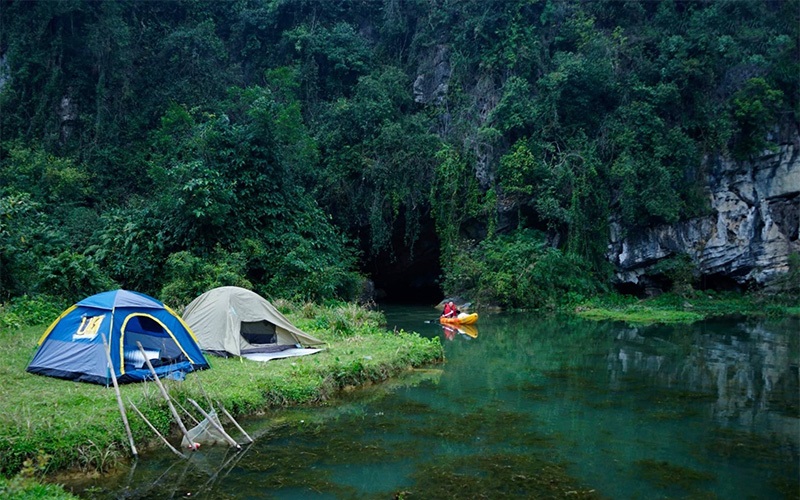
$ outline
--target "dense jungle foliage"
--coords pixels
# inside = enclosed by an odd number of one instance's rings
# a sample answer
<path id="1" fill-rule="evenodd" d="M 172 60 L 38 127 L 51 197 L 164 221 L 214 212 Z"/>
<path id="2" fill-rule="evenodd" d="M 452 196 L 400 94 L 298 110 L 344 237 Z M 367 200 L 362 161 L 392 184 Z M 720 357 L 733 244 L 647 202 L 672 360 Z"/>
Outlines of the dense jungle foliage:
<path id="1" fill-rule="evenodd" d="M 722 155 L 744 159 L 771 146 L 776 123 L 800 121 L 797 81 L 800 10 L 799 0 L 669 1 L 447 0 L 16 1 L 1 1 L 0 28 L 0 303 L 45 296 L 68 302 L 117 285 L 150 294 L 178 307 L 214 285 L 245 285 L 265 295 L 304 300 L 357 297 L 368 262 L 387 263 L 414 256 L 425 228 L 434 228 L 441 260 L 443 292 L 466 292 L 483 302 L 515 307 L 538 307 L 562 300 L 578 300 L 603 288 L 608 274 L 604 259 L 609 214 L 616 214 L 627 228 L 677 220 L 705 212 L 703 159 Z"/>

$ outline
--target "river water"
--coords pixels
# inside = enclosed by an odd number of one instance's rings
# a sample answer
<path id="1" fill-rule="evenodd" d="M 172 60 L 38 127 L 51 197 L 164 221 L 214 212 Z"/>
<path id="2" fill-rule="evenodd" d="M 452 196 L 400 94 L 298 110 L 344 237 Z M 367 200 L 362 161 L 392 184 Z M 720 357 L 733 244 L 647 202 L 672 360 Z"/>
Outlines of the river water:
<path id="1" fill-rule="evenodd" d="M 800 351 L 800 321 L 718 320 L 691 325 L 638 327 L 617 323 L 517 314 L 483 314 L 475 328 L 445 329 L 435 321 L 436 311 L 429 307 L 385 306 L 388 326 L 442 339 L 447 361 L 368 388 L 356 390 L 324 407 L 286 410 L 241 422 L 257 441 L 238 453 L 224 447 L 206 447 L 185 462 L 166 451 L 152 451 L 129 470 L 65 484 L 84 498 L 134 498 L 293 499 L 316 498 L 388 499 L 483 498 L 688 498 L 761 499 L 800 498 Z"/>

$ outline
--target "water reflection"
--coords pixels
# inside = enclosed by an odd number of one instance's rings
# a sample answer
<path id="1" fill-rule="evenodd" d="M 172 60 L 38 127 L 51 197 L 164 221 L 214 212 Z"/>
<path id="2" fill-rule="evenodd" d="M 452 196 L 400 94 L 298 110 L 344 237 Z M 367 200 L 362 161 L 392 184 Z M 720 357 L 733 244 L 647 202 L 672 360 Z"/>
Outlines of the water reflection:
<path id="1" fill-rule="evenodd" d="M 474 325 L 446 325 L 442 324 L 442 332 L 445 339 L 450 341 L 455 340 L 458 335 L 462 335 L 468 339 L 476 339 L 478 336 L 478 328 Z"/>
<path id="2" fill-rule="evenodd" d="M 224 481 L 231 472 L 236 469 L 239 463 L 251 451 L 248 445 L 239 450 L 225 447 L 218 447 L 208 452 L 193 454 L 189 460 L 179 461 L 174 461 L 152 482 L 136 480 L 135 465 L 130 472 L 127 483 L 119 496 L 126 498 L 165 498 L 184 497 L 190 492 L 196 497 L 213 492 L 219 482 Z"/>
<path id="3" fill-rule="evenodd" d="M 134 473 L 73 485 L 84 496 L 98 498 L 147 498 L 124 484 L 171 484 L 175 495 L 208 498 L 454 498 L 554 497 L 597 498 L 796 498 L 798 490 L 800 391 L 798 382 L 799 322 L 720 321 L 688 326 L 632 327 L 624 324 L 587 322 L 570 317 L 537 318 L 520 314 L 481 315 L 480 328 L 449 330 L 431 318 L 430 310 L 404 308 L 387 314 L 390 327 L 442 338 L 447 362 L 377 386 L 349 393 L 328 407 L 296 408 L 241 422 L 257 442 L 233 461 L 224 448 L 206 449 L 189 464 L 178 462 L 167 479 L 157 479 L 176 461 L 167 451 L 142 458 Z"/>
<path id="4" fill-rule="evenodd" d="M 660 387 L 681 387 L 685 390 L 710 395 L 713 402 L 709 409 L 712 418 L 723 424 L 733 422 L 746 427 L 758 426 L 762 431 L 778 435 L 796 445 L 800 434 L 797 419 L 799 413 L 798 360 L 797 332 L 800 328 L 796 319 L 772 324 L 767 328 L 763 322 L 718 322 L 713 328 L 695 327 L 629 327 L 620 329 L 607 358 L 611 388 L 619 389 L 631 378 L 649 377 Z"/>

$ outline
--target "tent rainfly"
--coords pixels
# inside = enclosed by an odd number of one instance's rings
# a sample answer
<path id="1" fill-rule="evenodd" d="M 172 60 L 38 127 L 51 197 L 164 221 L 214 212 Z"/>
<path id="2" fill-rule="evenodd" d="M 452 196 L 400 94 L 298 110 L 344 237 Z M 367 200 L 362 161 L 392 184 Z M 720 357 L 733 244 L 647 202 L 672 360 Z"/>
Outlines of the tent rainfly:
<path id="1" fill-rule="evenodd" d="M 318 346 L 325 343 L 298 329 L 270 303 L 255 292 L 239 287 L 228 286 L 216 288 L 206 292 L 195 299 L 185 308 L 183 318 L 197 337 L 199 345 L 204 351 L 221 356 L 242 356 L 254 359 L 265 360 L 270 356 L 258 357 L 258 353 L 268 353 L 286 350 L 296 347 Z M 286 357 L 293 355 L 309 354 L 318 351 L 305 349 L 301 352 L 288 353 L 271 357 Z"/>
<path id="2" fill-rule="evenodd" d="M 192 332 L 177 314 L 161 302 L 141 293 L 123 290 L 114 290 L 100 293 L 81 300 L 63 312 L 44 333 L 39 342 L 39 348 L 27 368 L 27 372 L 77 381 L 95 383 L 108 386 L 112 381 L 104 345 L 103 336 L 110 347 L 111 363 L 119 383 L 142 381 L 152 379 L 152 375 L 137 344 L 140 343 L 158 376 L 181 376 L 188 372 L 210 367 Z"/>

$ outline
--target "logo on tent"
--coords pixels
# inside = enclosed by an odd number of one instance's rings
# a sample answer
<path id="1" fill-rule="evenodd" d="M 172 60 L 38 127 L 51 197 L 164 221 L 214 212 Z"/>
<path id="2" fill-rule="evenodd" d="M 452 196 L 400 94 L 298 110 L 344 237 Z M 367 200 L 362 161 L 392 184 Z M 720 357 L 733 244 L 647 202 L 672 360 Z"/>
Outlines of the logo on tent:
<path id="1" fill-rule="evenodd" d="M 99 328 L 105 318 L 105 314 L 98 316 L 83 316 L 81 319 L 81 323 L 78 328 L 76 333 L 73 336 L 73 340 L 92 340 L 97 336 Z"/>

